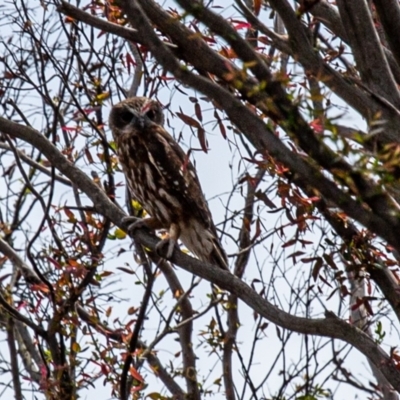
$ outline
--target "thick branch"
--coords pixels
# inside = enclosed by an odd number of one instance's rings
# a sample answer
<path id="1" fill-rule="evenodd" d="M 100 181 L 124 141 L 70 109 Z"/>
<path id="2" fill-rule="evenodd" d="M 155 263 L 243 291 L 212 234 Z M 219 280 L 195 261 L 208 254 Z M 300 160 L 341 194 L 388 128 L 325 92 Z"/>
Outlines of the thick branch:
<path id="1" fill-rule="evenodd" d="M 360 73 L 363 80 L 372 90 L 391 102 L 395 107 L 399 108 L 400 104 L 400 98 L 399 93 L 386 59 L 383 52 L 372 18 L 369 8 L 365 0 L 354 0 L 350 1 L 344 0 L 338 0 L 337 3 L 342 20 Z"/>

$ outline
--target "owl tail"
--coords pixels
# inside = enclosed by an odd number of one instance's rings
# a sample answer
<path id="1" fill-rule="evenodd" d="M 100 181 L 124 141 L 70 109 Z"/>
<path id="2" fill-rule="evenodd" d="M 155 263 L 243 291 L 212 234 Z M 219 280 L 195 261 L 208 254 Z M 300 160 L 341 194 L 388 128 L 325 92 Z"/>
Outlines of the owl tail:
<path id="1" fill-rule="evenodd" d="M 181 232 L 180 239 L 184 245 L 188 248 L 188 250 L 197 256 L 201 260 L 216 265 L 221 268 L 229 271 L 228 263 L 226 255 L 215 233 L 210 229 L 205 227 L 197 221 L 190 221 L 190 223 L 181 227 Z"/>
<path id="2" fill-rule="evenodd" d="M 213 248 L 210 254 L 209 255 L 209 259 L 204 261 L 207 261 L 215 265 L 216 265 L 225 270 L 229 270 L 228 262 L 226 254 L 221 245 L 218 239 L 219 238 L 214 238 L 213 243 Z"/>

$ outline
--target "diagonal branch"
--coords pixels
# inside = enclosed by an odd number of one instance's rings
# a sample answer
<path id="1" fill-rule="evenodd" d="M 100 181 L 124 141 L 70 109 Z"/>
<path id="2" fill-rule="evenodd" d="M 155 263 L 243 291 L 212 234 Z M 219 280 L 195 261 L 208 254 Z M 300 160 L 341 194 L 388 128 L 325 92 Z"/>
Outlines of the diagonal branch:
<path id="1" fill-rule="evenodd" d="M 363 81 L 369 86 L 369 88 L 389 101 L 398 109 L 400 105 L 400 95 L 384 54 L 382 49 L 367 2 L 364 0 L 354 0 L 350 1 L 344 0 L 338 0 L 337 3 L 339 10 L 353 53 Z"/>
<path id="2" fill-rule="evenodd" d="M 33 269 L 28 266 L 20 257 L 16 251 L 5 241 L 0 237 L 0 252 L 4 254 L 21 272 L 25 279 L 29 283 L 34 283 L 38 284 L 43 283 Z"/>
<path id="3" fill-rule="evenodd" d="M 374 0 L 373 2 L 375 6 L 386 35 L 386 40 L 387 40 L 394 57 L 396 60 L 398 65 L 400 65 L 400 38 L 399 34 L 400 30 L 400 6 L 398 0 Z"/>

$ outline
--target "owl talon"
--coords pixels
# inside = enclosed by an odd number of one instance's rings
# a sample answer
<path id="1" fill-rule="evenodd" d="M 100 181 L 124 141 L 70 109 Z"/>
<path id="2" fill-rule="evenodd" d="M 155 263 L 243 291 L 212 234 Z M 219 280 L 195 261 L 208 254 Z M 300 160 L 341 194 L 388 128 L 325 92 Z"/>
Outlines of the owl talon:
<path id="1" fill-rule="evenodd" d="M 167 238 L 162 240 L 157 244 L 155 249 L 157 254 L 161 257 L 163 257 L 167 259 L 170 259 L 176 246 L 177 241 L 171 238 Z M 165 255 L 165 247 L 168 246 L 167 248 L 167 252 Z"/>
<path id="2" fill-rule="evenodd" d="M 132 234 L 135 230 L 145 228 L 149 229 L 147 222 L 143 219 L 131 216 L 127 216 L 129 217 L 124 217 L 122 221 L 123 225 L 125 226 L 128 232 L 128 233 Z"/>

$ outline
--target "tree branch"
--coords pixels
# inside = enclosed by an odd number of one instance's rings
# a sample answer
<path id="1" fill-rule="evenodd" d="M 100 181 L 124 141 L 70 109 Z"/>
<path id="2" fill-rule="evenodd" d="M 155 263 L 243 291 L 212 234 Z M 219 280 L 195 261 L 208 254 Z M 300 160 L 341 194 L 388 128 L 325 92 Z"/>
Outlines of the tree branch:
<path id="1" fill-rule="evenodd" d="M 342 20 L 358 67 L 362 78 L 369 88 L 389 101 L 398 109 L 400 106 L 400 95 L 384 54 L 377 35 L 369 8 L 365 0 L 354 0 L 350 2 L 343 0 L 338 0 L 337 3 Z"/>

